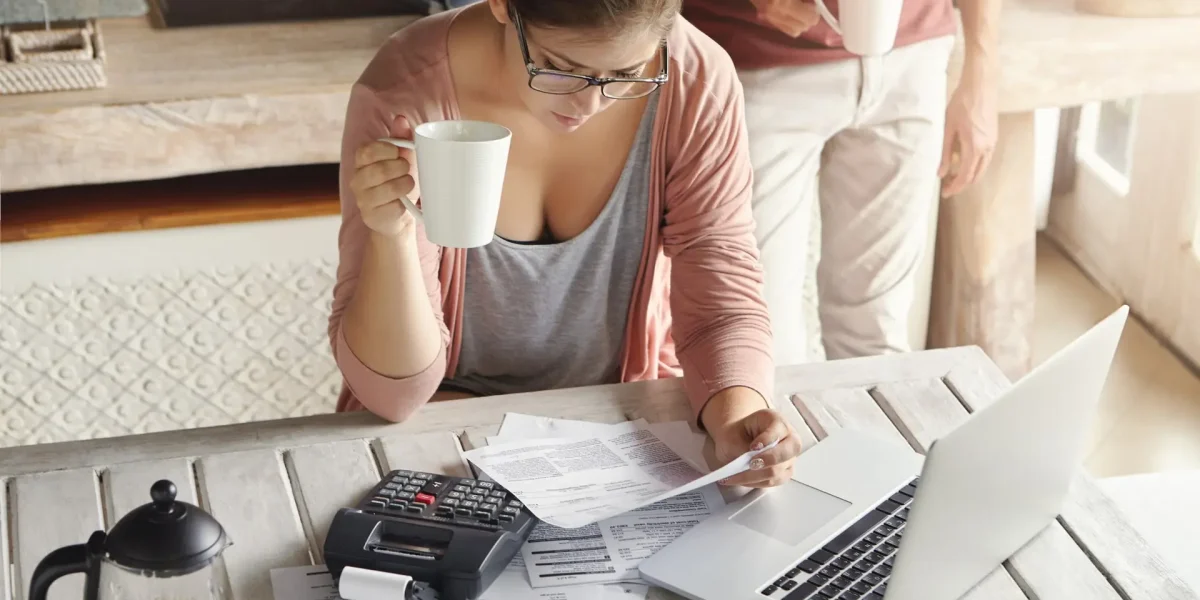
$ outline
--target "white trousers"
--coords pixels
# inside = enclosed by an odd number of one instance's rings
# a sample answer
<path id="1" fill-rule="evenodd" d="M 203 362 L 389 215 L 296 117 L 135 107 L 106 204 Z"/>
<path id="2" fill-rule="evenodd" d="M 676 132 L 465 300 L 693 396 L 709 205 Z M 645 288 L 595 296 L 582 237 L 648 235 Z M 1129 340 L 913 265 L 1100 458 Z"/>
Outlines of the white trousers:
<path id="1" fill-rule="evenodd" d="M 772 322 L 777 365 L 807 362 L 806 326 L 802 300 L 807 268 L 806 259 L 814 196 L 819 203 L 821 238 L 817 276 L 818 310 L 826 358 L 833 359 L 910 350 L 908 320 L 913 301 L 914 278 L 925 255 L 931 204 L 937 201 L 947 86 L 947 68 L 954 37 L 943 37 L 895 49 L 885 56 L 849 59 L 811 66 L 742 71 L 739 75 L 745 89 L 746 115 L 755 188 L 753 200 L 757 237 L 766 274 L 765 294 Z"/>

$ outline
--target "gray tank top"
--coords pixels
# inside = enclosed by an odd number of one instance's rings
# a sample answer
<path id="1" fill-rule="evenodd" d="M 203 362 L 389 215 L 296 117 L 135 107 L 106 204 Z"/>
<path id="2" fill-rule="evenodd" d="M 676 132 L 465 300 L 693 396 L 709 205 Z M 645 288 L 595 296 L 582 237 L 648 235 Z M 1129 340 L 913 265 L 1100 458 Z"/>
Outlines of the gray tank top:
<path id="1" fill-rule="evenodd" d="M 657 94 L 649 100 L 635 139 L 613 193 L 593 223 L 575 238 L 558 243 L 516 243 L 497 236 L 486 246 L 468 250 L 460 357 L 454 377 L 443 382 L 443 389 L 455 389 L 482 396 L 612 383 L 619 379 L 625 329 L 632 292 L 642 253 L 649 201 L 650 148 Z"/>

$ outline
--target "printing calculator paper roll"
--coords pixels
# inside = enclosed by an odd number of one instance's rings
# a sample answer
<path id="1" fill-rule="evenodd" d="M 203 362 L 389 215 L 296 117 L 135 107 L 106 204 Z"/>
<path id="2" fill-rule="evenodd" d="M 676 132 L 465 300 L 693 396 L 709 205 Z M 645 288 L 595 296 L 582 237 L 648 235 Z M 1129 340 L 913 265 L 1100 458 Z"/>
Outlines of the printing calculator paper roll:
<path id="1" fill-rule="evenodd" d="M 347 566 L 343 568 L 338 585 L 338 592 L 343 600 L 412 600 L 414 596 L 414 580 L 408 576 Z"/>

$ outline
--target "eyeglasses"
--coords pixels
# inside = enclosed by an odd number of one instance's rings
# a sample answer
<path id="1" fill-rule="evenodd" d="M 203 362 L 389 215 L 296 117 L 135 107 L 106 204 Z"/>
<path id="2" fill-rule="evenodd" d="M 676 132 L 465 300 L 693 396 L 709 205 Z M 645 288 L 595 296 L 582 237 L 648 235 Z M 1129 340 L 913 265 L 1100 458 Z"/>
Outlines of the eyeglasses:
<path id="1" fill-rule="evenodd" d="M 599 86 L 604 96 L 613 99 L 631 99 L 643 97 L 653 92 L 668 80 L 668 53 L 665 41 L 660 47 L 660 72 L 655 78 L 596 77 L 536 67 L 530 56 L 523 23 L 519 15 L 512 11 L 512 17 L 528 75 L 530 88 L 540 92 L 559 95 L 567 95 L 579 92 L 591 86 Z"/>

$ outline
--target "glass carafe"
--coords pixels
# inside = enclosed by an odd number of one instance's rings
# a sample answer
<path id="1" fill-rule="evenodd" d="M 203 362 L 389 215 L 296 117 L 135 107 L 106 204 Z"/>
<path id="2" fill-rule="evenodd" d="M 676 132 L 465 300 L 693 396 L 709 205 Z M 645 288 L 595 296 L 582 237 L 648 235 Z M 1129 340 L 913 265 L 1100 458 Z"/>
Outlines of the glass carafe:
<path id="1" fill-rule="evenodd" d="M 151 502 L 141 506 L 123 517 L 109 532 L 95 531 L 86 543 L 63 547 L 53 551 L 41 560 L 34 572 L 30 587 L 29 600 L 45 600 L 51 584 L 65 574 L 85 573 L 83 600 L 225 600 L 223 574 L 215 568 L 216 559 L 231 542 L 222 527 L 212 516 L 195 505 L 176 499 L 176 487 L 171 481 L 160 480 L 151 487 Z"/>

